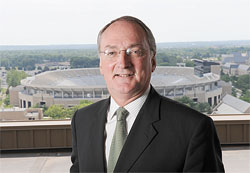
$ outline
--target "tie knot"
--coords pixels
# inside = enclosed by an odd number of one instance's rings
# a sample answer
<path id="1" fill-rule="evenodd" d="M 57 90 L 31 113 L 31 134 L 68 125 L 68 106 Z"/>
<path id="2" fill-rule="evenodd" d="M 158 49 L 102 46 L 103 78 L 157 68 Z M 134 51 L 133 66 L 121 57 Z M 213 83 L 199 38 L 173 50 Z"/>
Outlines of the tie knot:
<path id="1" fill-rule="evenodd" d="M 116 112 L 117 114 L 117 121 L 121 121 L 125 120 L 129 112 L 124 108 L 123 107 L 119 107 Z"/>

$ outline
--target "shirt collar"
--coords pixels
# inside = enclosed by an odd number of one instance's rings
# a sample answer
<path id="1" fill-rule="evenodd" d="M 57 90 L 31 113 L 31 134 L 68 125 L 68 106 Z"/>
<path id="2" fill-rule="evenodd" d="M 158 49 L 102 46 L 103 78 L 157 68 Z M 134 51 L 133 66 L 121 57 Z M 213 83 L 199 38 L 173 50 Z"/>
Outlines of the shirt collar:
<path id="1" fill-rule="evenodd" d="M 149 84 L 149 86 L 145 92 L 139 97 L 125 106 L 124 107 L 129 113 L 130 116 L 131 114 L 135 116 L 137 116 L 137 115 L 139 112 L 141 108 L 146 100 L 150 90 L 151 86 Z M 110 106 L 109 113 L 107 119 L 109 121 L 111 121 L 112 120 L 117 109 L 120 107 L 111 96 Z"/>

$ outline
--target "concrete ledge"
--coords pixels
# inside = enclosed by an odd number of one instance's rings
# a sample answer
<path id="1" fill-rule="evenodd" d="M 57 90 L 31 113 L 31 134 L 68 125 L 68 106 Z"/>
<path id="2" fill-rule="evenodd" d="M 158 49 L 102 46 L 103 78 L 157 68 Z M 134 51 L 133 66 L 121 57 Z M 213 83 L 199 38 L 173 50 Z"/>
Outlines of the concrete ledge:
<path id="1" fill-rule="evenodd" d="M 49 120 L 51 121 L 35 121 L 13 122 L 1 122 L 0 125 L 0 150 L 9 150 L 42 149 L 65 148 L 71 148 L 72 143 L 71 124 L 71 120 L 60 120 L 56 121 Z M 245 116 L 211 116 L 214 122 L 221 144 L 250 144 L 250 115 Z"/>

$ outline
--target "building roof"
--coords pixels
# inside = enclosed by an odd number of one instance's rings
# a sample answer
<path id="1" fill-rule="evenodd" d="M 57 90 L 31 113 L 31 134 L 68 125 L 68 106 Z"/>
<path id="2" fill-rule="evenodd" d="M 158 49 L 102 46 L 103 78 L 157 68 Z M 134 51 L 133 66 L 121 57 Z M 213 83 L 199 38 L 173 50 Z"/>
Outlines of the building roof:
<path id="1" fill-rule="evenodd" d="M 231 56 L 223 56 L 223 60 L 222 63 L 234 62 L 235 63 L 243 63 L 248 60 L 248 57 L 247 56 L 243 57 L 240 53 L 235 53 Z"/>
<path id="2" fill-rule="evenodd" d="M 16 112 L 25 111 L 26 108 L 12 107 L 14 108 L 2 108 L 1 107 L 0 112 Z"/>
<path id="3" fill-rule="evenodd" d="M 82 68 L 80 69 L 72 69 L 64 70 L 48 71 L 37 75 L 32 77 L 29 77 L 21 81 L 21 85 L 29 87 L 46 88 L 101 88 L 106 88 L 106 84 L 104 78 L 100 73 L 99 68 Z M 212 73 L 203 74 L 205 75 L 203 77 L 199 77 L 194 74 L 194 68 L 188 67 L 157 67 L 155 71 L 152 75 L 151 82 L 153 86 L 163 86 L 168 87 L 186 85 L 193 85 L 210 82 L 218 81 L 220 76 Z"/>
<path id="4" fill-rule="evenodd" d="M 249 65 L 241 64 L 238 66 L 238 69 L 246 71 L 250 71 L 250 66 Z"/>
<path id="5" fill-rule="evenodd" d="M 219 82 L 218 80 L 218 85 L 221 86 L 231 86 L 232 88 L 232 82 L 231 81 L 227 82 L 220 80 Z"/>
<path id="6" fill-rule="evenodd" d="M 15 87 L 10 86 L 12 87 L 8 88 L 13 91 L 22 91 L 23 90 L 23 86 L 21 85 L 19 85 Z"/>
<path id="7" fill-rule="evenodd" d="M 236 109 L 231 106 L 228 105 L 224 103 L 221 103 L 216 109 L 214 112 L 214 114 L 242 114 L 242 112 L 240 112 L 240 111 Z"/>
<path id="8" fill-rule="evenodd" d="M 242 54 L 239 52 L 234 52 L 232 53 L 234 57 L 242 57 Z"/>
<path id="9" fill-rule="evenodd" d="M 222 66 L 225 67 L 229 69 L 232 68 L 238 68 L 239 65 L 234 63 L 231 63 L 228 62 Z"/>
<path id="10" fill-rule="evenodd" d="M 250 107 L 250 103 L 244 101 L 232 96 L 228 94 L 224 96 L 222 100 L 223 103 L 242 113 L 245 113 Z"/>

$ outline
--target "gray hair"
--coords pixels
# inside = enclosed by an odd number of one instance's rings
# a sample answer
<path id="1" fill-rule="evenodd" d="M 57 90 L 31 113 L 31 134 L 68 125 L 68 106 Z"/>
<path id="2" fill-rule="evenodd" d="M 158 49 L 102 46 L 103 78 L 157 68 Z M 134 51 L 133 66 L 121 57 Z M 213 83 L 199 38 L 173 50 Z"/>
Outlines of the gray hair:
<path id="1" fill-rule="evenodd" d="M 151 31 L 142 21 L 137 18 L 130 16 L 123 16 L 118 18 L 114 20 L 113 20 L 101 29 L 98 35 L 97 42 L 98 48 L 100 51 L 100 45 L 101 37 L 105 30 L 112 24 L 118 21 L 124 21 L 131 22 L 137 24 L 145 31 L 146 37 L 147 40 L 150 48 L 153 53 L 156 54 L 156 46 L 155 39 Z"/>

